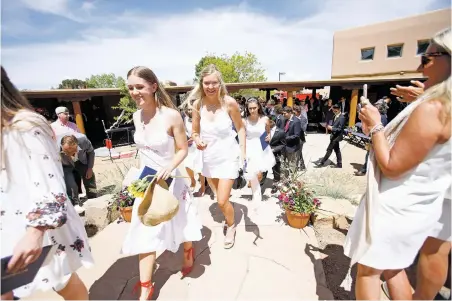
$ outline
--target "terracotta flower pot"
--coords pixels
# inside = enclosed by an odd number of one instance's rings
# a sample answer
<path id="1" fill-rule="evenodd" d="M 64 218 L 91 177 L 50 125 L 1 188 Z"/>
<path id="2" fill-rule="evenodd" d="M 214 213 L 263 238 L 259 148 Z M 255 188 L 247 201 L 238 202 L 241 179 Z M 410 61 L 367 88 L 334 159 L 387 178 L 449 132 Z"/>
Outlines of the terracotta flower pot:
<path id="1" fill-rule="evenodd" d="M 128 207 L 120 207 L 119 210 L 121 215 L 125 222 L 131 222 L 132 214 L 132 206 Z"/>
<path id="2" fill-rule="evenodd" d="M 294 228 L 300 229 L 305 227 L 308 223 L 310 219 L 311 214 L 294 212 L 286 209 L 286 215 L 289 225 Z"/>

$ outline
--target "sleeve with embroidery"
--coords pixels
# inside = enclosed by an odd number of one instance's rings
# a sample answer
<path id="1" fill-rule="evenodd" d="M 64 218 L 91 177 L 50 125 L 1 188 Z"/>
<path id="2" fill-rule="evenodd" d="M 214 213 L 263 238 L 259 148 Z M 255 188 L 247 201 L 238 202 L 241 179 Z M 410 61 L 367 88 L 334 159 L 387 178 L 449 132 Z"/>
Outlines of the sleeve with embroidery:
<path id="1" fill-rule="evenodd" d="M 33 227 L 46 227 L 51 229 L 60 227 L 66 223 L 67 217 L 67 196 L 62 168 L 57 149 L 52 138 L 45 133 L 41 128 L 35 126 L 31 131 L 21 134 L 25 145 L 29 151 L 29 155 L 27 159 L 32 183 L 24 183 L 24 189 L 29 189 L 29 194 L 33 204 L 26 214 L 27 225 Z"/>

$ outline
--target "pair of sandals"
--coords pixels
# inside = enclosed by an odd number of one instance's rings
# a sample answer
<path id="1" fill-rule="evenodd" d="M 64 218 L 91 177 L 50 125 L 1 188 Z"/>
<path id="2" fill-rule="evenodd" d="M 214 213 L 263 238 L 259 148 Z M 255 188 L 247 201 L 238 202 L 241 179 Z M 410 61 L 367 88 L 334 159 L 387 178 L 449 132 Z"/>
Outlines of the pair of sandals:
<path id="1" fill-rule="evenodd" d="M 233 247 L 235 243 L 236 227 L 236 226 L 234 223 L 231 227 L 227 226 L 226 222 L 223 222 L 223 233 L 225 236 L 224 243 L 224 247 L 225 249 L 229 249 Z"/>

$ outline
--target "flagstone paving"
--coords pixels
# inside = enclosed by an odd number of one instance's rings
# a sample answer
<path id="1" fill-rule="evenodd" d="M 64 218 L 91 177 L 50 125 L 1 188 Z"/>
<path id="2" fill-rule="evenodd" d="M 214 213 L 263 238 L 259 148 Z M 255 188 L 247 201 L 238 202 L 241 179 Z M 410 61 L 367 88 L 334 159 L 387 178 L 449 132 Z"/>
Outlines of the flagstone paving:
<path id="1" fill-rule="evenodd" d="M 181 280 L 182 250 L 175 254 L 169 252 L 159 253 L 154 276 L 155 290 L 153 299 L 162 300 L 240 300 L 253 299 L 276 300 L 333 299 L 333 295 L 327 286 L 320 255 L 316 250 L 318 246 L 313 228 L 295 229 L 287 225 L 275 198 L 270 195 L 270 186 L 266 185 L 263 201 L 259 202 L 251 200 L 251 189 L 246 187 L 239 191 L 233 190 L 231 198 L 235 211 L 237 226 L 236 245 L 228 251 L 223 248 L 223 230 L 221 224 L 223 217 L 215 201 L 208 196 L 196 199 L 199 215 L 204 226 L 202 230 L 203 239 L 195 244 L 195 267 L 188 277 Z M 95 300 L 111 299 L 115 300 L 138 299 L 132 293 L 133 288 L 138 279 L 138 260 L 136 256 L 124 257 L 120 254 L 121 245 L 130 224 L 114 222 L 89 240 L 96 263 L 92 269 L 80 269 L 78 273 L 89 289 L 90 299 Z M 305 146 L 305 162 L 313 161 L 324 154 L 328 141 L 328 135 L 311 135 L 307 137 L 308 142 Z M 352 146 L 343 144 L 344 168 L 349 169 L 352 162 L 358 164 L 364 160 L 365 152 Z M 39 292 L 27 299 L 53 300 L 62 299 L 54 292 Z M 308 163 L 308 169 L 312 169 L 312 164 Z"/>

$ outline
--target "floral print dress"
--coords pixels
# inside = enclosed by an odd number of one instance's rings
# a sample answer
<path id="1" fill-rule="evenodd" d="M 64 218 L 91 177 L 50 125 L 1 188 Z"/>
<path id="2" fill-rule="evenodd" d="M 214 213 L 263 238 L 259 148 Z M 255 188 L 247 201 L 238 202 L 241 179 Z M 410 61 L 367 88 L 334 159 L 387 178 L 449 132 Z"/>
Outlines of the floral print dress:
<path id="1" fill-rule="evenodd" d="M 1 254 L 2 258 L 13 254 L 14 248 L 21 238 L 25 235 L 27 227 L 45 226 L 49 228 L 44 235 L 43 245 L 56 245 L 56 251 L 49 262 L 42 266 L 33 282 L 13 291 L 16 297 L 27 297 L 36 289 L 46 290 L 61 286 L 62 281 L 82 266 L 89 267 L 93 265 L 93 261 L 85 229 L 82 221 L 74 209 L 66 194 L 62 167 L 55 142 L 49 134 L 50 128 L 46 129 L 44 125 L 34 127 L 27 131 L 20 131 L 12 127 L 3 129 L 2 134 L 3 163 L 1 172 L 0 193 L 1 210 L 0 227 L 2 241 L 1 246 Z"/>

